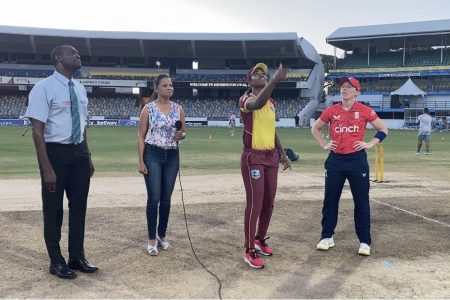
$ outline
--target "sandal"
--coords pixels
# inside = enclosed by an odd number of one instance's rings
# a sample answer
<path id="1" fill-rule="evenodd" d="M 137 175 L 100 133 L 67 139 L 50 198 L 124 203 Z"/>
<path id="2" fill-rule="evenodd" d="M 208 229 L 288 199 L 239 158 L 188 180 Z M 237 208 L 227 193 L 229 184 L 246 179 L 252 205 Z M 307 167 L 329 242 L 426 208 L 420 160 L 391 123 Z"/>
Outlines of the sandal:
<path id="1" fill-rule="evenodd" d="M 163 250 L 168 250 L 173 247 L 172 246 L 169 242 L 165 241 L 164 242 L 161 238 L 157 237 L 157 245 Z"/>
<path id="2" fill-rule="evenodd" d="M 147 251 L 150 256 L 157 256 L 158 254 L 158 252 L 157 245 L 151 245 L 149 242 L 147 246 Z"/>

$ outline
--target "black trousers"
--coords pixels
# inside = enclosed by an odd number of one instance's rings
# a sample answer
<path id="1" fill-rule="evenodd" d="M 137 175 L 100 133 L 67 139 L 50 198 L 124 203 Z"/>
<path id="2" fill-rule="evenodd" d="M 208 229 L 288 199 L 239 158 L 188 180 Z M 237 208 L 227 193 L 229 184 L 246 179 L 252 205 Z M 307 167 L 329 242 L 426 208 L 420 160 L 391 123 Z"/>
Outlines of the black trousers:
<path id="1" fill-rule="evenodd" d="M 331 151 L 325 163 L 325 194 L 324 203 L 322 211 L 322 232 L 321 239 L 333 237 L 338 219 L 338 210 L 339 202 L 345 181 L 348 180 L 353 198 L 354 204 L 354 220 L 356 233 L 361 243 L 366 243 L 371 246 L 371 235 L 370 230 L 371 225 L 370 216 L 369 193 L 370 186 L 369 175 L 369 167 L 365 150 L 349 154 L 336 154 Z"/>
<path id="2" fill-rule="evenodd" d="M 90 183 L 90 175 L 89 154 L 85 142 L 78 145 L 51 143 L 46 143 L 47 154 L 57 178 L 56 185 L 56 192 L 50 193 L 44 185 L 42 169 L 40 165 L 41 175 L 44 227 L 44 236 L 47 249 L 51 263 L 60 263 L 65 261 L 60 248 L 61 230 L 63 219 L 63 200 L 65 192 L 68 199 L 69 213 L 69 229 L 68 244 L 69 258 L 74 259 L 82 258 L 84 255 L 84 250 L 83 246 L 84 242 L 85 222 L 87 200 Z"/>

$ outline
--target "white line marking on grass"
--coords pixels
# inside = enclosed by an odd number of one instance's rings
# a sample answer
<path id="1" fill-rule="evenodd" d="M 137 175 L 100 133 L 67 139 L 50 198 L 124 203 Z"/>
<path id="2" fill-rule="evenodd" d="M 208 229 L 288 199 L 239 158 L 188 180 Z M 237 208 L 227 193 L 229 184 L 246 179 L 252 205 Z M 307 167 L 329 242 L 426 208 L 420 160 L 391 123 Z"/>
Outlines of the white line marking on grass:
<path id="1" fill-rule="evenodd" d="M 428 221 L 434 222 L 447 227 L 450 228 L 450 224 L 447 224 L 431 218 L 421 215 L 415 213 L 398 207 L 373 199 L 370 199 L 373 201 L 378 203 L 389 207 L 406 213 L 416 216 Z"/>

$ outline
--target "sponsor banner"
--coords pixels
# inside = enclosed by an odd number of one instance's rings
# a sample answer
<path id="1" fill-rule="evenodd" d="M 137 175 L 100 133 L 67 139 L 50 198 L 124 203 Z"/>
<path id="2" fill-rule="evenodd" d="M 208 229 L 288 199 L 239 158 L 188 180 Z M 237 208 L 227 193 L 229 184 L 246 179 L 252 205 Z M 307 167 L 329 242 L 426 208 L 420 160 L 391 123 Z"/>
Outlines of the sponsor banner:
<path id="1" fill-rule="evenodd" d="M 97 79 L 77 79 L 80 83 L 86 86 L 115 87 L 147 87 L 147 81 L 125 80 L 119 80 Z M 0 79 L 0 83 L 18 84 L 27 85 L 33 85 L 45 78 L 20 77 L 6 77 L 2 76 Z M 8 79 L 13 81 L 9 83 Z"/>
<path id="2" fill-rule="evenodd" d="M 185 120 L 186 122 L 193 121 L 207 121 L 207 118 L 205 117 L 186 117 Z"/>
<path id="3" fill-rule="evenodd" d="M 206 89 L 247 89 L 248 87 L 247 83 L 243 81 L 239 82 L 221 82 L 193 81 L 189 82 L 185 81 L 174 81 L 173 83 L 175 89 L 179 88 L 188 89 L 199 89 L 197 90 Z M 298 89 L 296 81 L 282 81 L 277 84 L 277 89 Z"/>
<path id="4" fill-rule="evenodd" d="M 100 86 L 105 87 L 103 86 L 118 87 L 147 87 L 147 83 L 146 81 L 126 80 L 120 80 L 98 79 L 78 79 L 78 81 L 82 84 L 86 86 Z"/>
<path id="5" fill-rule="evenodd" d="M 103 120 L 91 120 L 89 121 L 89 125 L 98 126 L 119 126 L 119 120 L 115 119 L 107 119 Z"/>
<path id="6" fill-rule="evenodd" d="M 90 119 L 89 124 L 92 126 L 139 126 L 139 120 L 112 119 L 98 120 L 94 120 Z M 207 121 L 206 118 L 187 118 L 186 122 L 186 126 L 191 127 L 207 126 L 220 127 L 228 127 L 228 121 Z M 26 119 L 0 119 L 0 126 L 23 126 Z M 275 123 L 277 127 L 293 127 L 295 126 L 293 118 L 287 118 L 285 119 L 281 119 Z M 241 126 L 237 118 L 236 123 L 236 127 Z"/>
<path id="7" fill-rule="evenodd" d="M 186 125 L 186 126 L 191 127 L 204 126 L 208 126 L 208 121 L 206 117 L 186 117 L 185 121 Z"/>
<path id="8" fill-rule="evenodd" d="M 380 78 L 385 77 L 420 77 L 421 75 L 421 73 L 419 72 L 403 72 L 399 73 L 384 73 L 378 74 L 379 79 Z"/>
<path id="9" fill-rule="evenodd" d="M 33 85 L 45 78 L 41 78 L 17 77 L 13 77 L 13 83 L 17 85 L 17 84 L 28 85 Z"/>
<path id="10" fill-rule="evenodd" d="M 136 126 L 140 125 L 138 120 L 118 119 L 120 120 L 115 119 L 95 120 L 90 119 L 89 124 L 92 126 Z M 204 117 L 203 120 L 186 120 L 186 126 L 206 126 L 208 125 L 208 121 Z M 202 118 L 197 118 L 200 119 Z"/>
<path id="11" fill-rule="evenodd" d="M 185 121 L 186 126 L 191 127 L 206 126 L 208 125 L 208 121 L 206 120 L 201 120 L 203 121 L 198 120 L 194 121 L 195 120 L 189 120 L 191 121 L 186 120 L 186 123 Z"/>
<path id="12" fill-rule="evenodd" d="M 8 76 L 0 76 L 0 84 L 13 84 L 13 80 L 12 77 Z"/>
<path id="13" fill-rule="evenodd" d="M 246 88 L 248 87 L 247 83 L 241 82 L 190 82 L 189 85 L 191 87 L 239 87 Z"/>
<path id="14" fill-rule="evenodd" d="M 92 120 L 105 120 L 105 117 L 103 116 L 89 116 L 89 119 Z"/>
<path id="15" fill-rule="evenodd" d="M 119 120 L 119 126 L 137 126 L 139 125 L 139 121 L 133 120 Z"/>
<path id="16" fill-rule="evenodd" d="M 90 125 L 95 126 L 138 126 L 139 124 L 139 120 L 137 119 L 99 119 L 98 117 L 95 119 L 91 118 L 89 122 Z M 207 126 L 208 124 L 207 118 L 186 118 L 185 122 L 187 126 Z"/>
<path id="17" fill-rule="evenodd" d="M 24 125 L 24 124 L 23 120 L 17 119 L 0 119 L 0 126 L 19 126 Z"/>

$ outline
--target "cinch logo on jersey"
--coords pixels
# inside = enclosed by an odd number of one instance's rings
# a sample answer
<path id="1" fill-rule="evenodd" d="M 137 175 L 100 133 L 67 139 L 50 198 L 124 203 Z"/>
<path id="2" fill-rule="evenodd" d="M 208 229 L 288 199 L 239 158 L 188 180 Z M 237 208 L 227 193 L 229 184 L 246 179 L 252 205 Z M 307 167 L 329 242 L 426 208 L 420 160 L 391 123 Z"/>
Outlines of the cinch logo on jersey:
<path id="1" fill-rule="evenodd" d="M 337 133 L 347 133 L 345 132 L 352 133 L 356 133 L 360 132 L 360 130 L 359 126 L 355 125 L 347 126 L 342 126 L 340 123 L 340 125 L 335 127 L 334 131 Z"/>

